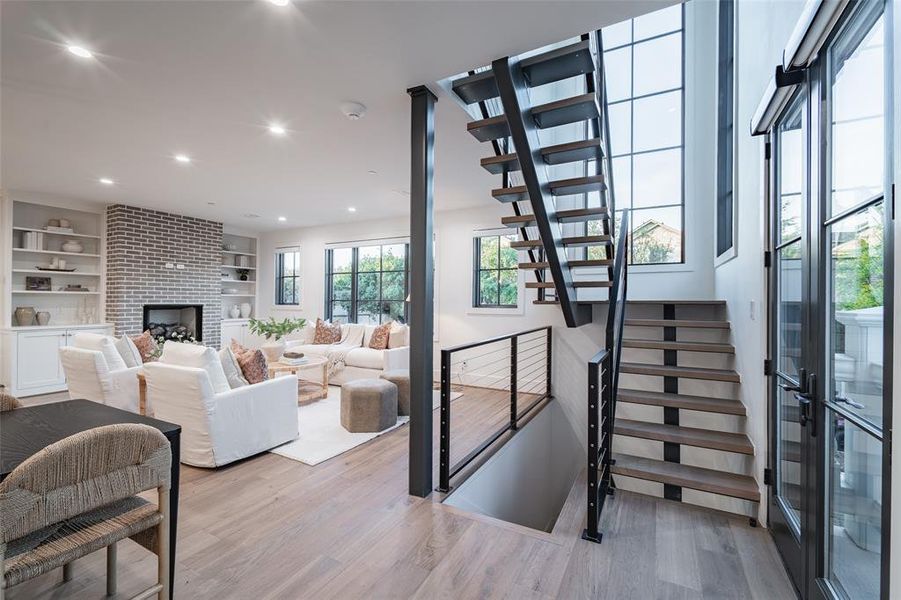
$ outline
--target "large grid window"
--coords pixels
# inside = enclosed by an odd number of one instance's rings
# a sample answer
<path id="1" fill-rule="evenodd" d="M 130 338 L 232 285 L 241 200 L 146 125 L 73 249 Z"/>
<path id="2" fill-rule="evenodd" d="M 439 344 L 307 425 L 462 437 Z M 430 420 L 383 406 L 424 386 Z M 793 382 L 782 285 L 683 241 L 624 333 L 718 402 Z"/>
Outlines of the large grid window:
<path id="1" fill-rule="evenodd" d="M 327 249 L 326 300 L 326 317 L 333 322 L 371 324 L 376 324 L 392 321 L 406 322 L 407 316 L 406 300 L 408 293 L 408 244 L 404 243 L 388 244 Z"/>
<path id="2" fill-rule="evenodd" d="M 519 299 L 518 253 L 509 244 L 519 238 L 512 234 L 490 235 L 474 236 L 473 271 L 473 308 L 517 308 Z"/>
<path id="3" fill-rule="evenodd" d="M 734 205 L 733 182 L 734 116 L 734 0 L 721 0 L 718 5 L 718 87 L 717 126 L 717 172 L 716 253 L 717 257 L 726 256 L 734 247 Z"/>
<path id="4" fill-rule="evenodd" d="M 624 210 L 631 210 L 631 264 L 683 263 L 683 97 L 683 10 L 681 4 L 607 27 L 602 30 L 611 133 L 613 176 L 618 222 Z"/>
<path id="5" fill-rule="evenodd" d="M 300 249 L 295 247 L 277 249 L 275 256 L 275 305 L 299 306 L 301 299 L 300 276 Z"/>

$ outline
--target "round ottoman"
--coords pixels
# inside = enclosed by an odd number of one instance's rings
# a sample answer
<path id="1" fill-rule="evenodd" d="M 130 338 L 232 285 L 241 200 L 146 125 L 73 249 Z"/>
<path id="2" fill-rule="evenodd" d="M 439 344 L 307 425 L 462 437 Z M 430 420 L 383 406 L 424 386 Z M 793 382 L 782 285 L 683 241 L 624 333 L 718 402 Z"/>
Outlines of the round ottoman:
<path id="1" fill-rule="evenodd" d="M 398 415 L 402 416 L 406 416 L 410 415 L 410 381 L 408 369 L 399 369 L 397 370 L 389 370 L 382 373 L 381 378 L 394 383 L 397 387 L 397 399 Z"/>
<path id="2" fill-rule="evenodd" d="M 369 433 L 382 431 L 396 424 L 397 420 L 397 404 L 398 388 L 389 381 L 381 379 L 364 379 L 344 383 L 341 388 L 340 422 L 342 426 L 350 433 Z"/>

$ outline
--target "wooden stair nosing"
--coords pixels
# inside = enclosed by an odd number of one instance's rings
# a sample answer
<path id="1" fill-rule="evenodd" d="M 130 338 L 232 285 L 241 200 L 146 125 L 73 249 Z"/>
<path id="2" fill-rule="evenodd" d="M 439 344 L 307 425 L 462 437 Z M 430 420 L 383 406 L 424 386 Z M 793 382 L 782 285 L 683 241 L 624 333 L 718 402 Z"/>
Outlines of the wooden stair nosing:
<path id="1" fill-rule="evenodd" d="M 531 109 L 530 114 L 539 129 L 543 129 L 590 119 L 598 117 L 599 109 L 595 93 L 586 93 L 536 106 Z M 476 120 L 467 124 L 467 131 L 482 142 L 492 141 L 509 135 L 509 127 L 505 115 L 498 115 L 490 118 Z"/>
<path id="2" fill-rule="evenodd" d="M 628 318 L 624 321 L 626 326 L 647 327 L 673 327 L 727 329 L 731 328 L 729 321 L 674 319 L 670 320 L 662 319 L 636 319 Z"/>
<path id="3" fill-rule="evenodd" d="M 552 195 L 565 195 L 580 194 L 592 191 L 599 191 L 605 189 L 604 175 L 593 175 L 552 181 L 548 184 Z M 511 202 L 524 201 L 529 199 L 528 188 L 524 185 L 493 189 L 491 193 L 493 198 L 501 202 Z"/>
<path id="4" fill-rule="evenodd" d="M 754 455 L 754 449 L 747 435 L 713 430 L 617 418 L 614 425 L 614 434 L 662 442 L 668 442 L 677 444 L 749 455 Z"/>
<path id="5" fill-rule="evenodd" d="M 591 236 L 583 236 L 565 237 L 561 240 L 563 245 L 569 247 L 595 246 L 600 245 L 609 245 L 613 243 L 610 235 L 593 235 Z M 510 243 L 510 248 L 521 249 L 539 248 L 543 246 L 541 239 L 535 240 L 523 240 L 515 241 Z"/>
<path id="6" fill-rule="evenodd" d="M 614 454 L 615 463 L 612 469 L 614 474 L 652 481 L 756 502 L 760 501 L 759 487 L 753 477 L 682 464 L 626 455 Z"/>
<path id="7" fill-rule="evenodd" d="M 543 161 L 548 165 L 554 165 L 593 160 L 601 160 L 603 156 L 602 140 L 598 138 L 589 139 L 544 147 L 540 150 Z M 516 152 L 497 156 L 492 156 L 481 159 L 480 164 L 484 169 L 493 174 L 501 174 L 522 169 Z"/>
<path id="8" fill-rule="evenodd" d="M 626 389 L 620 388 L 617 392 L 617 400 L 628 403 L 667 407 L 704 412 L 742 416 L 746 416 L 747 412 L 744 404 L 737 400 L 660 392 Z"/>
<path id="9" fill-rule="evenodd" d="M 573 281 L 572 284 L 574 288 L 603 288 L 612 286 L 612 282 L 608 281 Z M 537 282 L 539 281 L 530 281 L 525 284 L 526 289 L 551 289 L 555 288 L 555 283 L 547 281 Z"/>
<path id="10" fill-rule="evenodd" d="M 619 371 L 623 373 L 641 375 L 671 377 L 736 383 L 740 383 L 740 375 L 733 370 L 719 369 L 712 369 L 696 367 L 661 365 L 622 362 Z"/>
<path id="11" fill-rule="evenodd" d="M 731 344 L 725 343 L 682 341 L 651 340 L 630 338 L 621 340 L 623 347 L 649 349 L 675 350 L 679 351 L 735 354 L 735 349 Z"/>
<path id="12" fill-rule="evenodd" d="M 606 207 L 593 207 L 580 209 L 559 210 L 551 217 L 562 223 L 581 222 L 604 219 L 608 217 L 608 213 Z M 529 226 L 536 221 L 534 213 L 524 215 L 502 217 L 502 224 L 509 227 L 518 227 Z"/>
<path id="13" fill-rule="evenodd" d="M 603 267 L 613 266 L 614 262 L 613 259 L 587 259 L 583 260 L 568 260 L 567 264 L 572 268 Z M 550 264 L 546 261 L 539 261 L 535 262 L 527 262 L 519 263 L 519 268 L 522 269 L 532 270 L 539 269 L 548 269 Z"/>

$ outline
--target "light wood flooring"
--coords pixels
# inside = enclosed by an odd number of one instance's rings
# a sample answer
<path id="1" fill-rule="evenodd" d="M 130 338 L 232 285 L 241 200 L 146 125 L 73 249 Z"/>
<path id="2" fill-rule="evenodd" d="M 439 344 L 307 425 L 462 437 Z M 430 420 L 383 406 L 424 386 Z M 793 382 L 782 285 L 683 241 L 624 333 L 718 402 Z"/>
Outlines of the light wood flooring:
<path id="1" fill-rule="evenodd" d="M 795 596 L 768 533 L 762 527 L 750 528 L 746 519 L 621 491 L 607 503 L 602 521 L 603 543 L 599 545 L 580 540 L 584 519 L 584 482 L 576 483 L 552 533 L 539 532 L 444 506 L 437 493 L 425 499 L 407 496 L 407 427 L 403 427 L 315 467 L 267 453 L 218 470 L 182 467 L 176 598 L 195 599 L 513 598 L 710 599 L 791 599 Z M 8 590 L 8 599 L 102 598 L 105 592 L 103 552 L 78 560 L 73 581 L 63 584 L 60 573 L 53 573 Z M 469 433 L 467 442 L 461 433 L 453 456 L 463 456 L 479 435 L 495 430 L 509 416 L 506 395 L 471 390 L 453 404 L 453 430 Z M 119 550 L 119 598 L 128 598 L 154 580 L 155 558 L 136 545 L 126 541 Z M 59 395 L 31 400 L 44 401 L 66 398 Z"/>

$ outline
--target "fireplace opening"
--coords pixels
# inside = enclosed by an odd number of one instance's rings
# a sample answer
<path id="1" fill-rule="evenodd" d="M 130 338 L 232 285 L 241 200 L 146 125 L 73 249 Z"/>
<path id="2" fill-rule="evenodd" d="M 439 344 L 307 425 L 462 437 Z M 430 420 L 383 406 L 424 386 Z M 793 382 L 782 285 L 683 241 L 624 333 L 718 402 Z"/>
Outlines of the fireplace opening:
<path id="1" fill-rule="evenodd" d="M 199 304 L 153 304 L 143 306 L 143 326 L 142 331 L 149 331 L 150 335 L 156 339 L 174 340 L 181 339 L 186 340 L 193 339 L 197 341 L 202 341 L 202 320 L 203 306 Z"/>

